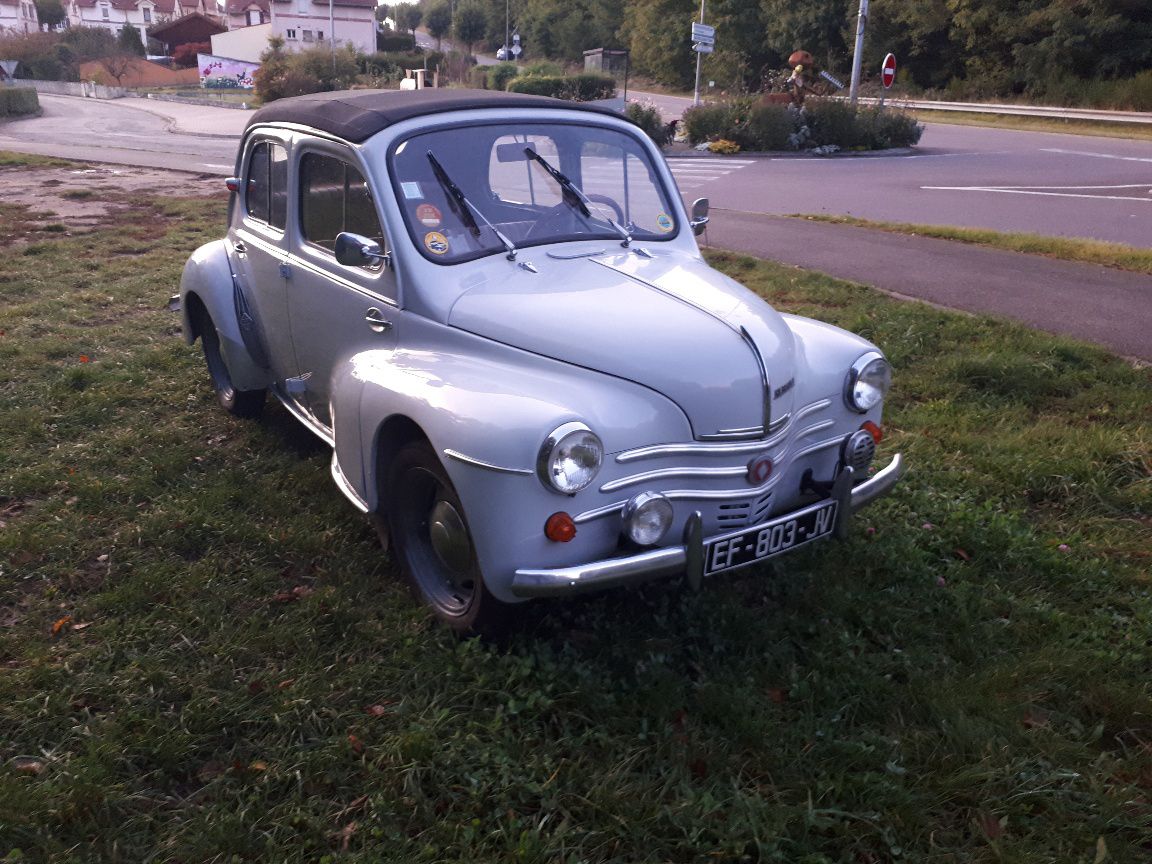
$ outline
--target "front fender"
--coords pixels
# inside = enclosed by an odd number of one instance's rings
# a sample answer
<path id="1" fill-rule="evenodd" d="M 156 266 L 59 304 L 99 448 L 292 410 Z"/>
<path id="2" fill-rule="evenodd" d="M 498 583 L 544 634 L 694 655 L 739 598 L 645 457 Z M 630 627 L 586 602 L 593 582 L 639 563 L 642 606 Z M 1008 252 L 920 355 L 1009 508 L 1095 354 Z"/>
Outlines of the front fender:
<path id="1" fill-rule="evenodd" d="M 201 310 L 208 314 L 220 337 L 221 350 L 234 386 L 240 390 L 255 390 L 267 387 L 272 383 L 270 372 L 246 347 L 236 312 L 237 303 L 235 283 L 225 241 L 217 240 L 197 248 L 185 265 L 180 282 L 180 297 L 182 312 L 182 330 L 186 342 L 191 345 L 199 335 L 197 313 Z"/>

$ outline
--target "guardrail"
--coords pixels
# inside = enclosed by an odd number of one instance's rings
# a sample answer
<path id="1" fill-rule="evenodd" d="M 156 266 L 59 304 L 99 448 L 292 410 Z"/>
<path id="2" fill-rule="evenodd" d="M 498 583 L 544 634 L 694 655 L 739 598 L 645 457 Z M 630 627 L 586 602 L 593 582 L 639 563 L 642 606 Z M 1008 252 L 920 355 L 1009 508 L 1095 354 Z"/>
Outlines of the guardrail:
<path id="1" fill-rule="evenodd" d="M 1097 121 L 1104 122 L 1142 124 L 1152 124 L 1152 113 L 1020 105 L 988 103 L 968 103 L 897 99 L 886 99 L 889 104 L 895 104 L 912 109 L 957 112 L 994 114 Z M 864 104 L 877 104 L 880 100 L 872 98 L 860 98 L 858 101 Z"/>

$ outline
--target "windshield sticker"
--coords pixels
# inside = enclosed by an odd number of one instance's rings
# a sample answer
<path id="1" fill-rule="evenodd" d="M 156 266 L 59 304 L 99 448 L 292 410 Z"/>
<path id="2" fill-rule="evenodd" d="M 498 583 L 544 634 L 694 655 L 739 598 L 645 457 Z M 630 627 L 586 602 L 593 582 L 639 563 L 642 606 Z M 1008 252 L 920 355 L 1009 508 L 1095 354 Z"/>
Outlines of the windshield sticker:
<path id="1" fill-rule="evenodd" d="M 415 213 L 417 220 L 424 226 L 428 228 L 438 228 L 442 223 L 442 215 L 440 210 L 432 204 L 424 203 L 417 207 Z"/>
<path id="2" fill-rule="evenodd" d="M 445 255 L 449 250 L 449 244 L 447 238 L 443 234 L 433 231 L 425 235 L 424 240 L 425 247 L 432 253 L 436 255 Z"/>
<path id="3" fill-rule="evenodd" d="M 400 183 L 405 199 L 418 199 L 423 198 L 419 182 L 409 181 Z"/>
<path id="4" fill-rule="evenodd" d="M 656 217 L 655 221 L 658 228 L 661 232 L 666 233 L 673 231 L 673 223 L 669 215 L 665 213 L 659 213 Z"/>

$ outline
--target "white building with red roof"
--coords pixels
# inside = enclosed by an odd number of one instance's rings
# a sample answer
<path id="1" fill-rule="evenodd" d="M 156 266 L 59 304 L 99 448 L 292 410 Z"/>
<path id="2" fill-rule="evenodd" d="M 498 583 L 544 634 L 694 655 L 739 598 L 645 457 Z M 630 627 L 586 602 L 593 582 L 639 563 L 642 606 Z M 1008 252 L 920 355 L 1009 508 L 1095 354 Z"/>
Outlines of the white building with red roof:
<path id="1" fill-rule="evenodd" d="M 329 0 L 271 0 L 273 32 L 283 37 L 288 50 L 298 50 L 331 40 L 339 44 L 351 43 L 358 51 L 369 54 L 376 52 L 376 24 L 375 20 L 376 0 L 330 0 L 334 4 L 329 8 Z"/>
<path id="2" fill-rule="evenodd" d="M 117 37 L 126 23 L 137 27 L 146 43 L 148 31 L 154 24 L 174 20 L 195 12 L 216 20 L 223 20 L 218 12 L 214 0 L 66 0 L 65 8 L 70 26 L 102 27 L 111 31 Z"/>
<path id="3" fill-rule="evenodd" d="M 251 26 L 257 26 L 271 21 L 270 0 L 221 0 L 220 4 L 226 19 L 225 22 L 230 30 Z"/>
<path id="4" fill-rule="evenodd" d="M 40 29 L 37 12 L 33 0 L 0 0 L 0 33 L 22 33 L 35 32 Z"/>

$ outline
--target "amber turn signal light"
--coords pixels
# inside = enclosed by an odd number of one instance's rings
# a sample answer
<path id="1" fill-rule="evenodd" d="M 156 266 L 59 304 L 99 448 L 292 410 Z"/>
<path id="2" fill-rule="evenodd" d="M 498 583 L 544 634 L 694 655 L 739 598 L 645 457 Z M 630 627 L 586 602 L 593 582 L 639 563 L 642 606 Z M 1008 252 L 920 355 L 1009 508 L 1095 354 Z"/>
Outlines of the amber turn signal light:
<path id="1" fill-rule="evenodd" d="M 571 516 L 565 512 L 561 511 L 551 515 L 546 522 L 544 532 L 547 538 L 554 542 L 570 542 L 576 535 L 577 531 L 575 523 Z"/>
<path id="2" fill-rule="evenodd" d="M 872 421 L 865 421 L 860 428 L 870 434 L 876 444 L 878 444 L 882 441 L 883 435 L 883 431 L 881 427 Z"/>

